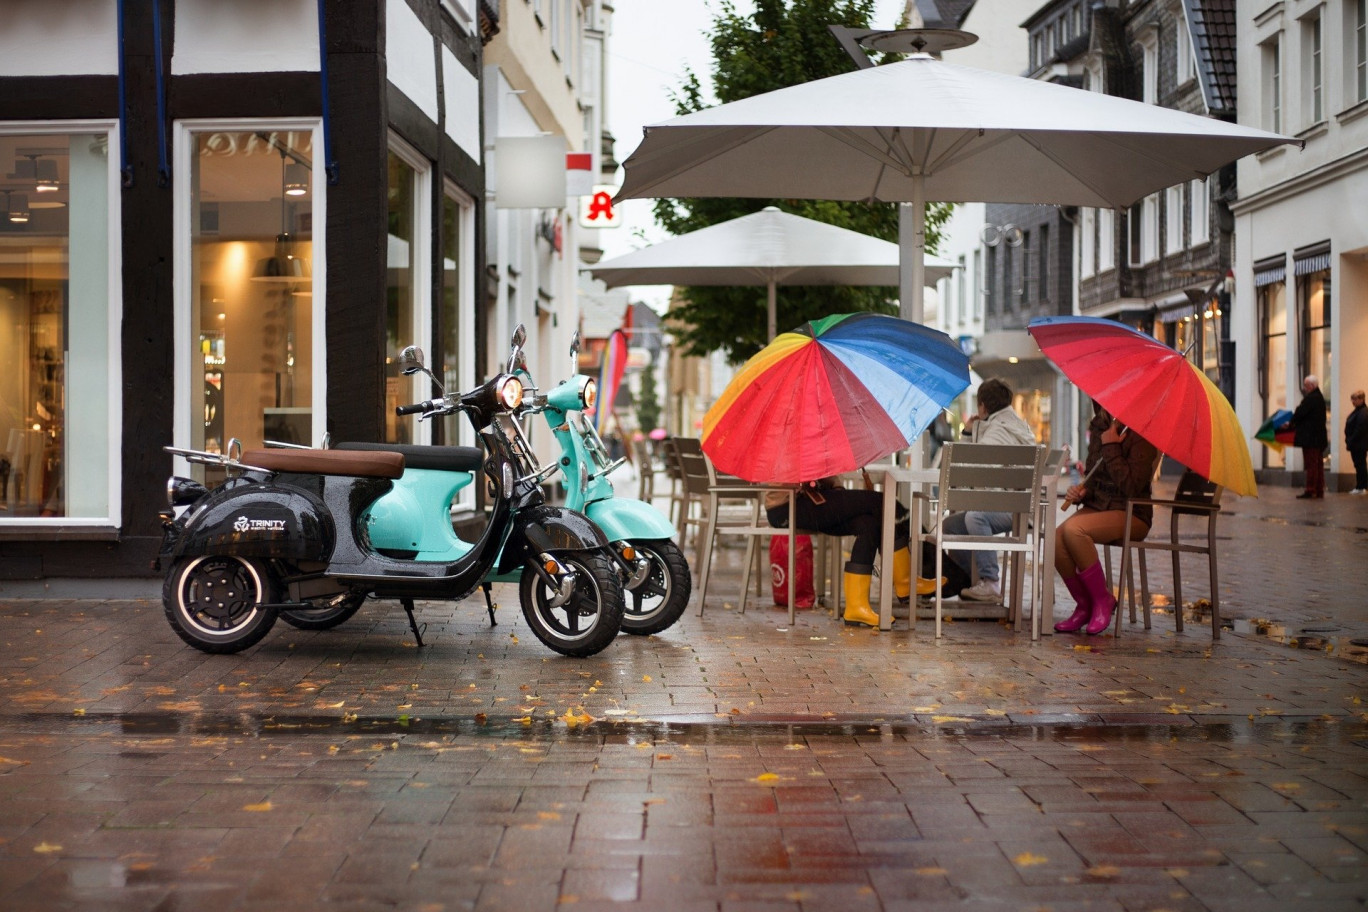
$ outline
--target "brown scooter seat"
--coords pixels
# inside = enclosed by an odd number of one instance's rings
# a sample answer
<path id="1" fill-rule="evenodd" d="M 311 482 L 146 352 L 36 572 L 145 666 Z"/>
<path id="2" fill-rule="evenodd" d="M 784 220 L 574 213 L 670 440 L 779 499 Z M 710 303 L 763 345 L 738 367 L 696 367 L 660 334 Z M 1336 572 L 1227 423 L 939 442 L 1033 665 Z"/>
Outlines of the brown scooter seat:
<path id="1" fill-rule="evenodd" d="M 402 453 L 379 451 L 350 451 L 286 448 L 270 448 L 245 451 L 240 460 L 245 465 L 277 472 L 398 479 L 403 475 L 405 462 Z"/>
<path id="2" fill-rule="evenodd" d="M 334 449 L 346 451 L 378 451 L 395 452 L 403 454 L 406 468 L 478 473 L 482 470 L 484 451 L 477 447 L 437 445 L 349 442 L 339 442 L 334 445 Z"/>

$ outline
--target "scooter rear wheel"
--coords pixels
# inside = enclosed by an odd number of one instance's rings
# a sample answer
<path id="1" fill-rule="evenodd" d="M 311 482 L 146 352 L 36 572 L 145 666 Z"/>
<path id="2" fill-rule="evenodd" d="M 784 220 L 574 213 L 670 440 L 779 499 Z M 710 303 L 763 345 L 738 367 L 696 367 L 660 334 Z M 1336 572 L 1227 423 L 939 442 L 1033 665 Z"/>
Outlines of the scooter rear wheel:
<path id="1" fill-rule="evenodd" d="M 342 624 L 356 614 L 366 600 L 366 594 L 349 593 L 335 604 L 317 609 L 286 609 L 279 612 L 280 618 L 295 628 L 305 630 L 327 630 Z"/>
<path id="2" fill-rule="evenodd" d="M 553 606 L 551 602 L 556 593 L 548 587 L 534 570 L 524 567 L 520 581 L 520 599 L 525 620 L 542 643 L 554 651 L 571 657 L 586 657 L 600 652 L 615 639 L 622 625 L 624 605 L 621 583 L 615 568 L 607 556 L 597 552 L 577 552 L 557 556 L 561 563 L 576 574 L 576 588 L 564 605 Z"/>
<path id="3" fill-rule="evenodd" d="M 691 593 L 691 575 L 687 560 L 678 545 L 672 540 L 631 541 L 639 556 L 649 561 L 650 567 L 647 578 L 635 589 L 623 590 L 626 604 L 622 627 L 622 632 L 642 636 L 658 633 L 673 625 L 685 612 Z"/>
<path id="4" fill-rule="evenodd" d="M 172 627 L 184 642 L 205 652 L 219 654 L 235 653 L 258 643 L 276 622 L 276 611 L 259 607 L 276 601 L 276 583 L 266 562 L 248 558 L 211 555 L 176 560 L 163 584 L 164 611 Z"/>

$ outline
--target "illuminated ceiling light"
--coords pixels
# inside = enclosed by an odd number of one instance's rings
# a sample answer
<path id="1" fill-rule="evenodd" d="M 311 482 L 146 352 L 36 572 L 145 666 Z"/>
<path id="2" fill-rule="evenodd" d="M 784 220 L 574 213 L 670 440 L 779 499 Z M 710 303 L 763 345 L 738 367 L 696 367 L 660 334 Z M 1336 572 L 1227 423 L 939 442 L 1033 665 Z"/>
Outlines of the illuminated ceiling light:
<path id="1" fill-rule="evenodd" d="M 308 192 L 309 180 L 309 171 L 302 163 L 292 162 L 285 166 L 284 177 L 284 191 L 287 196 L 303 196 Z"/>
<path id="2" fill-rule="evenodd" d="M 57 192 L 59 188 L 57 160 L 49 158 L 40 158 L 35 161 L 35 171 L 36 191 L 42 193 Z"/>
<path id="3" fill-rule="evenodd" d="M 9 191 L 7 208 L 9 222 L 17 224 L 23 224 L 28 222 L 30 217 L 27 194 Z"/>

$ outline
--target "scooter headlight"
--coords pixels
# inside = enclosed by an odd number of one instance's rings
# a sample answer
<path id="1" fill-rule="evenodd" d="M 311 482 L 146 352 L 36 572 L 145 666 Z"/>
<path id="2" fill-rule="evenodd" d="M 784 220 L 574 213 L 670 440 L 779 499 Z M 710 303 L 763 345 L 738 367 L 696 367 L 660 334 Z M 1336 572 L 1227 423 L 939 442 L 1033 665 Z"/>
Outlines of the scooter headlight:
<path id="1" fill-rule="evenodd" d="M 522 403 L 524 391 L 521 381 L 516 376 L 510 376 L 500 385 L 497 394 L 499 403 L 508 410 L 514 410 Z"/>
<path id="2" fill-rule="evenodd" d="M 587 379 L 581 392 L 581 396 L 583 403 L 583 410 L 592 410 L 595 406 L 597 399 L 597 384 L 595 380 L 591 379 Z"/>
<path id="3" fill-rule="evenodd" d="M 192 479 L 176 476 L 168 479 L 166 491 L 168 504 L 172 507 L 185 506 L 193 503 L 206 494 L 208 489 L 201 483 Z"/>

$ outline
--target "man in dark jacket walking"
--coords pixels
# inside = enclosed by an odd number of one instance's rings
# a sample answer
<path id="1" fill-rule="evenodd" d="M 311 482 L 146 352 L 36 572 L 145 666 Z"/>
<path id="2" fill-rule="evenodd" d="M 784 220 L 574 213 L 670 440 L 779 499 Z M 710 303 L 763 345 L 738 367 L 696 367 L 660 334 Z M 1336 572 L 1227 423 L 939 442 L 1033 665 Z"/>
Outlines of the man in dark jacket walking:
<path id="1" fill-rule="evenodd" d="M 1327 407 L 1316 375 L 1307 375 L 1302 384 L 1304 397 L 1295 410 L 1289 423 L 1294 431 L 1293 444 L 1302 450 L 1306 480 L 1304 492 L 1297 499 L 1321 499 L 1324 495 L 1324 453 L 1328 445 L 1327 418 Z"/>
<path id="2" fill-rule="evenodd" d="M 1346 419 L 1345 428 L 1345 442 L 1355 469 L 1355 487 L 1350 493 L 1356 495 L 1368 495 L 1368 406 L 1365 406 L 1365 391 L 1359 390 L 1351 394 L 1352 410 Z"/>

